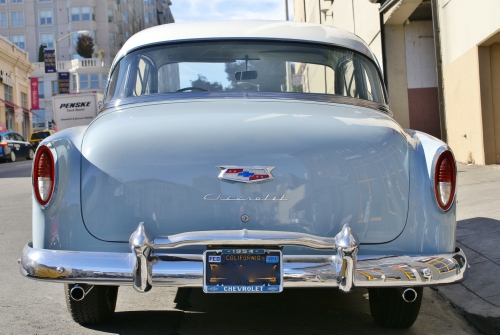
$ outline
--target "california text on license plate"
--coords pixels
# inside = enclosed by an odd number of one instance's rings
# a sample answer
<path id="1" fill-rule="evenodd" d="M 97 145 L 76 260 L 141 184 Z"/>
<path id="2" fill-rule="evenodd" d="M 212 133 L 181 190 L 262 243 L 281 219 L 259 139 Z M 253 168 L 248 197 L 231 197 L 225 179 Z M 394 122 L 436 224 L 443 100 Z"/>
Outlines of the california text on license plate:
<path id="1" fill-rule="evenodd" d="M 204 254 L 204 284 L 203 288 L 206 293 L 276 293 L 281 292 L 283 288 L 282 271 L 282 254 L 281 250 L 244 248 L 236 249 L 228 249 L 206 250 Z"/>

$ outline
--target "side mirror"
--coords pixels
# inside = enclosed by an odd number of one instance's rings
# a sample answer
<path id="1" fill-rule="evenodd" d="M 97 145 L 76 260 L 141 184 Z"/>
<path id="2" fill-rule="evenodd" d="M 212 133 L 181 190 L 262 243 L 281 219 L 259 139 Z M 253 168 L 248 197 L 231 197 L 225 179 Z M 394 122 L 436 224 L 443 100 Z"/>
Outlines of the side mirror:
<path id="1" fill-rule="evenodd" d="M 237 71 L 239 72 L 235 72 L 235 79 L 239 81 L 242 80 L 253 80 L 258 78 L 258 74 L 257 71 Z"/>

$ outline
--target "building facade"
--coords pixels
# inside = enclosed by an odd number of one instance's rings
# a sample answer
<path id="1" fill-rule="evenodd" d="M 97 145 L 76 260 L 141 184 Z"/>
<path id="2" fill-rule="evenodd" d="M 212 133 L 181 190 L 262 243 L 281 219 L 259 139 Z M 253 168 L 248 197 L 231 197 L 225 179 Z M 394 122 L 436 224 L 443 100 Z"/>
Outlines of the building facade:
<path id="1" fill-rule="evenodd" d="M 500 54 L 500 0 L 483 0 L 472 3 L 466 0 L 305 0 L 294 0 L 295 20 L 332 25 L 354 33 L 363 38 L 375 53 L 383 70 L 395 119 L 404 127 L 426 132 L 447 142 L 453 150 L 458 161 L 479 164 L 500 164 Z"/>
<path id="2" fill-rule="evenodd" d="M 163 0 L 0 0 L 0 35 L 22 49 L 29 53 L 29 60 L 37 66 L 31 77 L 38 78 L 39 109 L 35 111 L 35 123 L 53 120 L 52 96 L 59 93 L 57 73 L 45 73 L 42 47 L 56 50 L 57 72 L 66 72 L 70 74 L 69 91 L 73 93 L 93 91 L 103 93 L 106 86 L 109 69 L 112 60 L 128 38 L 139 31 L 160 24 L 175 22 L 170 9 L 171 2 Z M 76 51 L 77 40 L 82 33 L 94 39 L 94 53 L 91 59 L 83 59 Z"/>
<path id="3" fill-rule="evenodd" d="M 29 62 L 29 58 L 27 52 L 19 48 L 12 43 L 3 38 L 0 38 L 0 78 L 2 83 L 0 85 L 0 128 L 16 131 L 27 139 L 31 131 L 31 113 L 30 108 L 31 104 L 30 97 L 30 82 L 29 77 L 34 68 L 33 64 Z"/>

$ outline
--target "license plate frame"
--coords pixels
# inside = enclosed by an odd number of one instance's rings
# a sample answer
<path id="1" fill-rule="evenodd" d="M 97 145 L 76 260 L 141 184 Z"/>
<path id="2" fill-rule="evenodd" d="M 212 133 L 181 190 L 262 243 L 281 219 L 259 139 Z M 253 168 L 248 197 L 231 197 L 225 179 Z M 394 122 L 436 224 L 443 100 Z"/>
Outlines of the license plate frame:
<path id="1" fill-rule="evenodd" d="M 222 248 L 206 249 L 203 255 L 203 291 L 206 293 L 279 293 L 283 291 L 283 260 L 282 251 L 276 248 L 265 248 L 245 247 L 227 248 Z"/>

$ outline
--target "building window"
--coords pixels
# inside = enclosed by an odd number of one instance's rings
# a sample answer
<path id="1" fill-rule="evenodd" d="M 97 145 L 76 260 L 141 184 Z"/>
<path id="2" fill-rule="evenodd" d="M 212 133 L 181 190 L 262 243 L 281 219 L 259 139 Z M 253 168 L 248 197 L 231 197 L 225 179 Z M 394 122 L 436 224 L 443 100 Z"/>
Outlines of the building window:
<path id="1" fill-rule="evenodd" d="M 152 23 L 154 23 L 155 17 L 155 10 L 153 7 L 151 10 L 151 19 Z"/>
<path id="2" fill-rule="evenodd" d="M 127 32 L 126 30 L 125 35 L 127 41 L 130 36 L 130 34 L 128 30 Z"/>
<path id="3" fill-rule="evenodd" d="M 79 21 L 80 19 L 80 8 L 78 7 L 72 7 L 71 10 L 71 21 Z"/>
<path id="4" fill-rule="evenodd" d="M 115 34 L 113 33 L 109 33 L 109 45 L 111 46 L 115 46 Z"/>
<path id="5" fill-rule="evenodd" d="M 149 0 L 149 4 L 150 6 L 154 6 L 154 0 Z"/>
<path id="6" fill-rule="evenodd" d="M 5 100 L 13 102 L 13 88 L 10 86 L 4 84 L 4 98 Z"/>
<path id="7" fill-rule="evenodd" d="M 148 0 L 144 0 L 144 6 L 148 6 L 149 1 Z"/>
<path id="8" fill-rule="evenodd" d="M 88 74 L 81 74 L 79 75 L 80 81 L 80 90 L 90 89 L 89 88 L 89 79 Z"/>
<path id="9" fill-rule="evenodd" d="M 53 34 L 51 33 L 43 33 L 45 34 L 41 34 L 41 44 L 49 48 L 53 48 L 54 44 L 53 43 Z"/>
<path id="10" fill-rule="evenodd" d="M 38 0 L 38 2 L 52 2 L 52 0 Z"/>
<path id="11" fill-rule="evenodd" d="M 55 81 L 51 81 L 52 93 L 52 95 L 55 95 L 59 93 L 58 90 L 58 82 L 56 79 Z"/>
<path id="12" fill-rule="evenodd" d="M 72 75 L 72 91 L 75 92 L 77 91 L 77 76 L 74 72 Z"/>
<path id="13" fill-rule="evenodd" d="M 0 15 L 0 26 L 1 28 L 5 28 L 8 27 L 7 14 L 6 12 L 1 12 Z"/>
<path id="14" fill-rule="evenodd" d="M 21 93 L 21 107 L 26 108 L 27 108 L 27 94 L 22 92 Z"/>
<path id="15" fill-rule="evenodd" d="M 129 23 L 129 14 L 128 10 L 125 10 L 124 15 L 124 21 L 125 23 Z"/>
<path id="16" fill-rule="evenodd" d="M 112 9 L 108 9 L 108 22 L 111 23 L 114 21 L 114 13 Z"/>
<path id="17" fill-rule="evenodd" d="M 38 89 L 39 99 L 44 99 L 44 85 L 42 80 L 41 82 L 39 78 L 38 85 Z"/>
<path id="18" fill-rule="evenodd" d="M 52 10 L 43 10 L 39 12 L 40 14 L 40 25 L 52 25 Z"/>
<path id="19" fill-rule="evenodd" d="M 118 28 L 118 32 L 119 34 L 123 34 L 123 31 L 122 24 L 120 23 L 117 24 Z"/>
<path id="20" fill-rule="evenodd" d="M 10 3 L 23 3 L 23 0 L 10 0 Z"/>
<path id="21" fill-rule="evenodd" d="M 14 27 L 19 27 L 24 26 L 24 13 L 21 11 L 17 11 L 19 12 L 11 12 L 11 26 Z"/>
<path id="22" fill-rule="evenodd" d="M 13 35 L 12 38 L 12 42 L 18 47 L 22 49 L 25 49 L 25 36 L 23 35 Z"/>
<path id="23" fill-rule="evenodd" d="M 149 12 L 145 12 L 145 23 L 150 23 Z"/>
<path id="24" fill-rule="evenodd" d="M 84 21 L 90 21 L 91 19 L 90 12 L 90 7 L 82 7 L 81 10 L 81 20 Z M 93 16 L 92 19 L 94 19 Z"/>
<path id="25" fill-rule="evenodd" d="M 107 85 L 108 75 L 106 73 L 102 73 L 101 76 L 102 87 L 105 88 Z"/>
<path id="26" fill-rule="evenodd" d="M 6 0 L 0 0 L 0 4 L 6 4 Z"/>
<path id="27" fill-rule="evenodd" d="M 95 74 L 90 74 L 90 85 L 91 89 L 98 89 L 99 87 L 99 74 L 97 73 L 93 73 Z"/>

